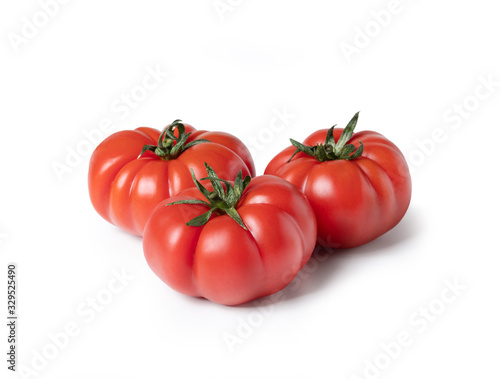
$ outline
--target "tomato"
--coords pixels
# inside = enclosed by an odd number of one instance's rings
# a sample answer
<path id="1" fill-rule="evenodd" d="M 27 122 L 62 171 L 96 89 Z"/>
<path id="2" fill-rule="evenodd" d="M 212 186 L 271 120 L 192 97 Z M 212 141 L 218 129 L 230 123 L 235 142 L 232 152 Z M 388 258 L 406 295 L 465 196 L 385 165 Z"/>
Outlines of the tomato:
<path id="1" fill-rule="evenodd" d="M 207 165 L 208 178 L 212 186 L 204 187 L 193 177 L 197 187 L 188 189 L 176 196 L 162 201 L 154 210 L 144 230 L 143 243 L 145 257 L 150 267 L 159 278 L 172 288 L 186 295 L 206 298 L 214 302 L 227 305 L 235 305 L 275 293 L 288 285 L 302 267 L 306 264 L 314 249 L 316 240 L 316 222 L 312 208 L 303 194 L 288 182 L 275 176 L 265 175 L 251 179 L 248 175 L 243 181 L 241 171 L 233 182 L 220 181 L 214 171 Z"/>
<path id="2" fill-rule="evenodd" d="M 191 126 L 176 120 L 162 131 L 150 128 L 141 127 L 134 130 L 122 131 L 113 134 L 103 141 L 95 150 L 90 160 L 88 179 L 90 198 L 95 209 L 106 220 L 133 234 L 142 235 L 144 227 L 155 206 L 164 199 L 176 195 L 185 189 L 193 186 L 190 168 L 198 175 L 204 173 L 204 161 L 208 163 L 218 170 L 222 177 L 234 178 L 241 169 L 244 175 L 255 176 L 254 164 L 249 151 L 241 141 L 228 133 L 218 132 L 197 131 Z"/>
<path id="3" fill-rule="evenodd" d="M 291 140 L 292 145 L 273 158 L 266 168 L 265 173 L 275 175 L 288 181 L 304 192 L 314 210 L 318 226 L 318 243 L 328 247 L 347 248 L 362 245 L 382 235 L 398 224 L 408 209 L 411 196 L 411 181 L 408 166 L 403 155 L 396 145 L 377 132 L 371 131 L 364 131 L 353 134 L 358 118 L 357 113 L 345 129 L 325 129 L 314 132 L 301 143 Z"/>

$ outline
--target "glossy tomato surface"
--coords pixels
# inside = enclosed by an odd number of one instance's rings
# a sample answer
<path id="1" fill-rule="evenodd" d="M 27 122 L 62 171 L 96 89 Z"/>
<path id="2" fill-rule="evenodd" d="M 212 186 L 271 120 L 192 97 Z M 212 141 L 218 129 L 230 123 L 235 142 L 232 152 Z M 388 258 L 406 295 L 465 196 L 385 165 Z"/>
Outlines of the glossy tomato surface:
<path id="1" fill-rule="evenodd" d="M 295 155 L 291 161 L 287 162 L 296 150 L 295 146 L 290 146 L 273 158 L 264 173 L 278 176 L 290 182 L 305 194 L 314 210 L 318 226 L 318 243 L 324 246 L 339 248 L 349 248 L 364 244 L 382 235 L 397 225 L 407 211 L 411 196 L 411 181 L 408 167 L 403 155 L 396 145 L 377 132 L 371 131 L 363 131 L 352 135 L 347 143 L 359 148 L 361 140 L 364 147 L 362 155 L 352 160 L 340 159 L 321 162 L 315 158 L 302 152 Z M 324 143 L 328 129 L 317 131 L 306 138 L 303 145 L 312 146 Z M 344 129 L 340 128 L 333 131 L 333 137 L 337 142 Z"/>
<path id="2" fill-rule="evenodd" d="M 172 288 L 186 295 L 202 297 L 221 304 L 235 305 L 277 292 L 286 286 L 309 259 L 314 249 L 316 240 L 316 223 L 313 210 L 304 195 L 288 182 L 274 176 L 265 175 L 253 178 L 235 207 L 248 230 L 243 229 L 237 222 L 226 214 L 220 215 L 214 213 L 204 226 L 186 226 L 187 222 L 206 212 L 208 207 L 204 205 L 182 204 L 166 205 L 179 200 L 206 200 L 196 188 L 187 189 L 178 196 L 162 201 L 155 209 L 146 226 L 143 238 L 144 254 L 149 265 L 158 277 Z"/>
<path id="3" fill-rule="evenodd" d="M 161 132 L 155 129 L 145 127 L 114 133 L 102 142 L 95 150 L 90 160 L 88 179 L 90 198 L 95 209 L 103 218 L 130 233 L 141 236 L 145 225 L 151 213 L 157 204 L 166 198 L 176 195 L 185 189 L 193 186 L 191 168 L 197 176 L 205 173 L 204 162 L 210 164 L 221 176 L 233 179 L 240 170 L 246 175 L 255 176 L 254 164 L 249 151 L 239 139 L 227 133 L 219 132 L 196 131 L 191 125 L 184 124 L 187 133 L 192 133 L 186 143 L 202 138 L 211 141 L 193 146 L 187 149 L 174 159 L 165 160 L 148 150 L 139 158 L 144 145 L 152 145 L 156 144 Z"/>

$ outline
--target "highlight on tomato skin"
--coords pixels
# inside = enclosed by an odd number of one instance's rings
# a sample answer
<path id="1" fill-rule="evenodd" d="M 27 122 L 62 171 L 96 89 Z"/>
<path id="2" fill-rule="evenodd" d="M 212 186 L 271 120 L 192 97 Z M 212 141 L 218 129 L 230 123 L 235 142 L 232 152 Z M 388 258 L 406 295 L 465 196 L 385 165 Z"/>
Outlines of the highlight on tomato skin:
<path id="1" fill-rule="evenodd" d="M 271 160 L 265 170 L 265 174 L 274 175 L 286 180 L 302 191 L 308 199 L 315 213 L 318 227 L 318 245 L 334 248 L 350 248 L 365 244 L 377 238 L 395 227 L 404 216 L 409 206 L 411 197 L 411 180 L 408 165 L 402 153 L 396 145 L 379 133 L 374 131 L 354 132 L 359 116 L 358 111 L 344 129 L 332 127 L 315 131 L 301 143 L 291 139 L 292 145 L 282 151 Z"/>
<path id="2" fill-rule="evenodd" d="M 198 175 L 203 175 L 205 171 L 204 162 L 207 162 L 218 171 L 223 178 L 233 179 L 240 170 L 246 175 L 255 176 L 255 166 L 249 150 L 236 136 L 222 132 L 197 130 L 189 124 L 176 120 L 161 131 L 152 128 L 142 127 L 132 130 L 120 131 L 109 136 L 96 148 L 91 157 L 89 166 L 88 183 L 90 199 L 97 212 L 109 222 L 132 234 L 142 236 L 145 224 L 156 205 L 164 199 L 173 196 L 194 185 L 191 176 L 191 168 Z"/>
<path id="3" fill-rule="evenodd" d="M 144 255 L 149 266 L 162 281 L 175 290 L 186 295 L 205 298 L 224 305 L 237 305 L 278 292 L 289 284 L 309 259 L 316 245 L 317 232 L 314 212 L 305 196 L 287 181 L 271 175 L 263 175 L 252 179 L 241 172 L 231 181 L 222 180 L 210 166 L 206 165 L 208 177 L 202 178 L 192 173 L 195 186 L 163 201 L 156 207 L 146 225 L 143 238 Z"/>

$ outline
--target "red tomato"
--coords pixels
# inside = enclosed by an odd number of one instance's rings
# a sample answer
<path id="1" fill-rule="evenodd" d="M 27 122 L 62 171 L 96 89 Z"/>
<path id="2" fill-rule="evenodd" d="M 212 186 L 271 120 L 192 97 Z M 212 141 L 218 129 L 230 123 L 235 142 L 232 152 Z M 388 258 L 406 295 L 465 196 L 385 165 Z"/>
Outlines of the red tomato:
<path id="1" fill-rule="evenodd" d="M 249 151 L 241 141 L 228 133 L 218 132 L 197 131 L 190 125 L 181 123 L 177 120 L 165 128 L 163 133 L 155 129 L 143 127 L 132 130 L 117 132 L 105 139 L 96 149 L 91 157 L 88 178 L 90 198 L 94 207 L 100 215 L 108 221 L 133 234 L 142 235 L 144 227 L 155 206 L 164 199 L 176 195 L 183 190 L 193 186 L 190 168 L 198 175 L 204 174 L 204 161 L 208 163 L 218 170 L 222 177 L 233 178 L 241 169 L 245 175 L 255 176 L 254 164 Z"/>
<path id="2" fill-rule="evenodd" d="M 264 173 L 278 176 L 288 181 L 304 192 L 315 212 L 318 226 L 318 244 L 329 247 L 346 248 L 362 245 L 382 235 L 397 225 L 407 211 L 411 195 L 411 181 L 408 166 L 400 150 L 391 142 L 379 133 L 373 131 L 353 132 L 357 122 L 357 113 L 345 129 L 328 129 L 318 130 L 305 139 L 303 145 L 291 139 L 293 145 L 284 150 L 271 160 Z"/>
<path id="3" fill-rule="evenodd" d="M 145 257 L 150 267 L 161 280 L 174 289 L 186 295 L 202 297 L 221 304 L 234 305 L 272 294 L 284 288 L 307 262 L 314 250 L 316 239 L 316 223 L 313 211 L 304 195 L 288 182 L 274 176 L 264 175 L 250 180 L 247 176 L 244 181 L 240 172 L 234 183 L 228 181 L 222 187 L 211 167 L 206 168 L 214 191 L 210 192 L 197 181 L 197 188 L 187 189 L 177 196 L 163 201 L 155 208 L 144 230 L 143 243 Z"/>

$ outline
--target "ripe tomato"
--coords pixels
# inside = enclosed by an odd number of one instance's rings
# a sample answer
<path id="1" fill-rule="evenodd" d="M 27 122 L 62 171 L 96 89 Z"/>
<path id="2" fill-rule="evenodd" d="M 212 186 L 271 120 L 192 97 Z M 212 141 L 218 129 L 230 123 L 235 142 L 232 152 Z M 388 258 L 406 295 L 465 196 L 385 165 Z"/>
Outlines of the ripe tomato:
<path id="1" fill-rule="evenodd" d="M 145 257 L 150 267 L 161 280 L 174 289 L 186 295 L 201 297 L 226 305 L 235 305 L 275 293 L 290 283 L 300 269 L 306 264 L 314 249 L 316 240 L 316 223 L 313 211 L 304 195 L 288 182 L 274 176 L 265 175 L 250 179 L 249 175 L 243 179 L 240 171 L 234 183 L 220 180 L 212 169 L 207 164 L 207 171 L 211 184 L 207 190 L 193 177 L 197 187 L 188 189 L 177 196 L 162 201 L 154 210 L 144 230 L 143 243 Z"/>
<path id="2" fill-rule="evenodd" d="M 197 131 L 191 126 L 176 120 L 161 132 L 155 129 L 143 127 L 132 130 L 117 132 L 105 139 L 95 150 L 90 160 L 88 180 L 90 197 L 94 207 L 100 215 L 108 221 L 133 234 L 142 235 L 144 227 L 155 206 L 164 199 L 176 195 L 183 190 L 193 186 L 190 169 L 200 176 L 204 171 L 204 162 L 210 163 L 223 177 L 232 178 L 241 170 L 246 175 L 255 176 L 254 164 L 249 151 L 241 141 L 228 133 L 218 132 Z"/>
<path id="3" fill-rule="evenodd" d="M 315 212 L 318 225 L 318 243 L 324 246 L 343 248 L 359 246 L 372 240 L 385 233 L 397 225 L 407 211 L 411 195 L 411 181 L 408 166 L 400 150 L 391 142 L 379 133 L 372 131 L 353 133 L 358 117 L 357 113 L 345 129 L 318 130 L 305 139 L 303 145 L 291 139 L 292 145 L 273 158 L 264 173 L 278 176 L 288 181 L 304 192 Z"/>

